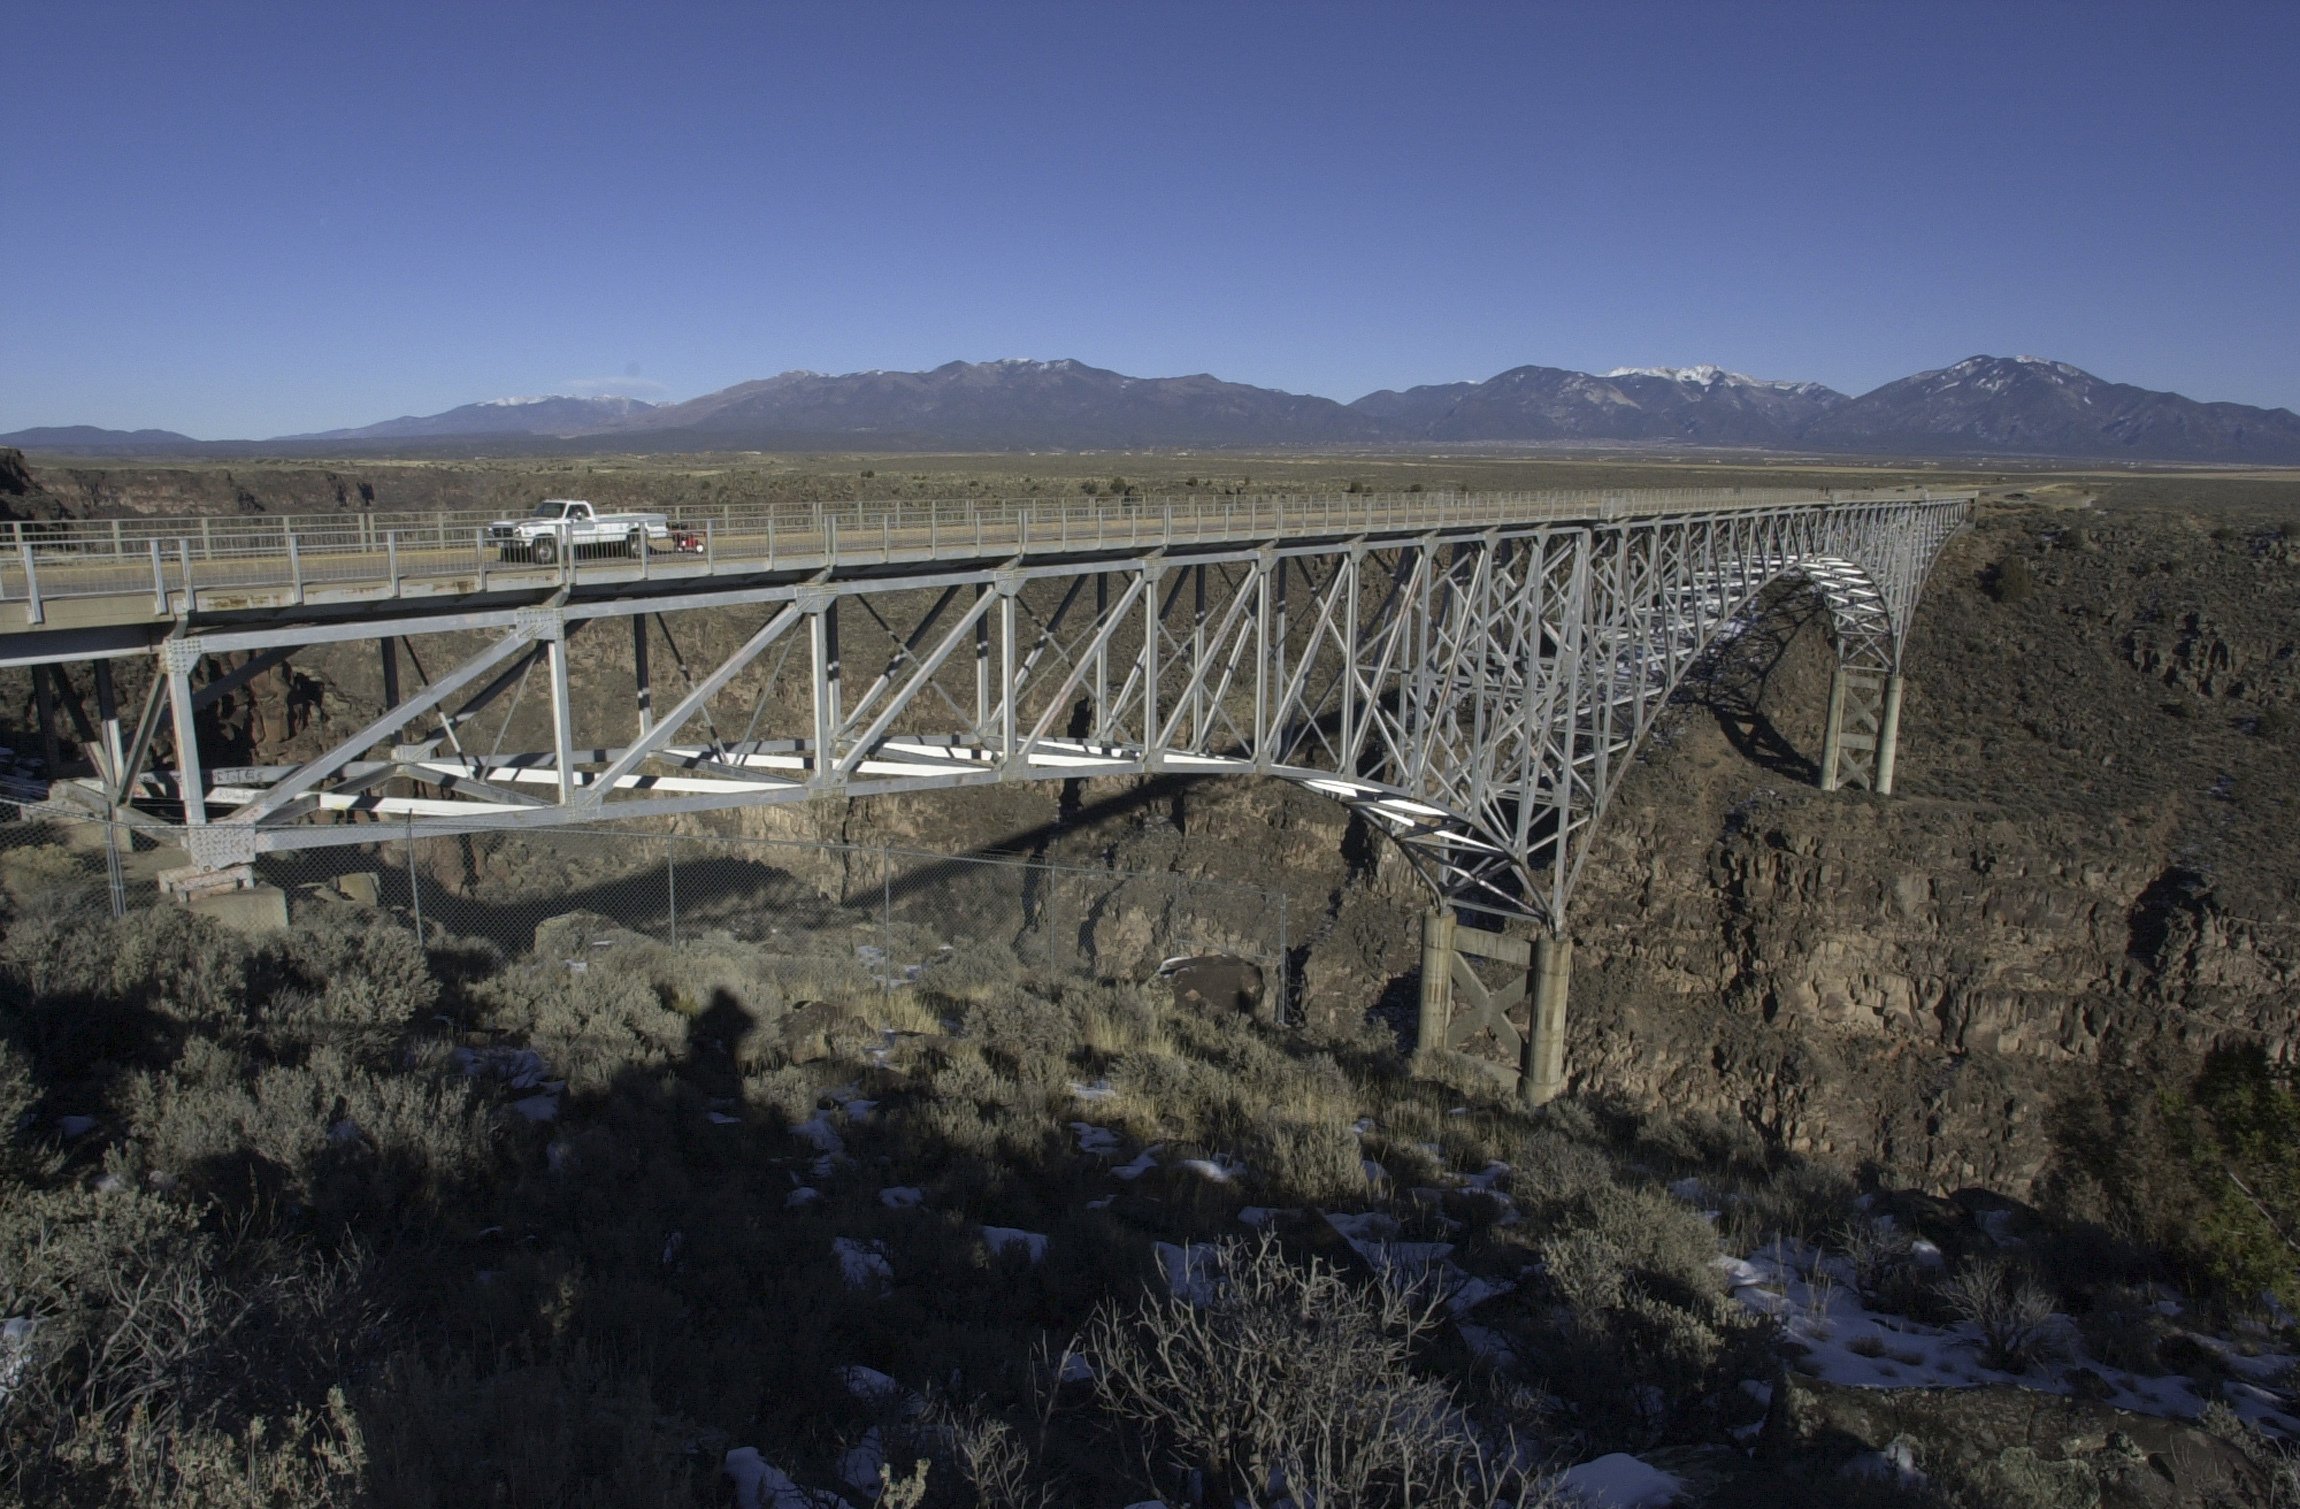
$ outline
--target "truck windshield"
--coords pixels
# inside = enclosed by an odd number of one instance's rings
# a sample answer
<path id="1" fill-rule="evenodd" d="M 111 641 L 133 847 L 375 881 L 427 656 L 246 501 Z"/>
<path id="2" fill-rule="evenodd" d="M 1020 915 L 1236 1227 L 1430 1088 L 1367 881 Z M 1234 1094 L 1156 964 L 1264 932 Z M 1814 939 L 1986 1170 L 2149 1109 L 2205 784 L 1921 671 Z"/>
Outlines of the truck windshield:
<path id="1" fill-rule="evenodd" d="M 556 519 L 562 516 L 565 504 L 555 501 L 549 501 L 537 504 L 533 512 L 534 517 Z"/>

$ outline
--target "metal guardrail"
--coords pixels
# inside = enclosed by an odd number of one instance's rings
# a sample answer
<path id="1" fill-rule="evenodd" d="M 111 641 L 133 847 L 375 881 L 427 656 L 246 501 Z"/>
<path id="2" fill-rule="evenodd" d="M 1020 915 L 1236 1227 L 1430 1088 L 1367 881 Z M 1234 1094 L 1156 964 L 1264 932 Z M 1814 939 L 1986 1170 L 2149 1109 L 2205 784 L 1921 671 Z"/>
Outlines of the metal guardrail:
<path id="1" fill-rule="evenodd" d="M 1911 489 L 1827 493 L 1809 489 L 1690 488 L 1483 494 L 1426 493 L 1158 497 L 905 500 L 694 506 L 669 513 L 672 528 L 692 537 L 692 549 L 671 555 L 592 548 L 564 551 L 539 574 L 576 582 L 605 568 L 619 581 L 661 570 L 682 575 L 1084 549 L 1155 548 L 1184 544 L 1496 526 L 1574 519 L 1617 519 L 1736 507 L 1899 501 L 1930 495 Z M 172 516 L 11 523 L 0 554 L 0 602 L 24 603 L 31 623 L 42 622 L 44 601 L 61 598 L 150 596 L 154 614 L 177 612 L 192 590 L 285 589 L 297 600 L 310 588 L 374 583 L 396 596 L 406 582 L 471 578 L 484 591 L 492 574 L 521 571 L 520 585 L 537 580 L 536 563 L 490 537 L 489 527 L 505 516 L 484 511 L 346 512 L 267 516 Z"/>

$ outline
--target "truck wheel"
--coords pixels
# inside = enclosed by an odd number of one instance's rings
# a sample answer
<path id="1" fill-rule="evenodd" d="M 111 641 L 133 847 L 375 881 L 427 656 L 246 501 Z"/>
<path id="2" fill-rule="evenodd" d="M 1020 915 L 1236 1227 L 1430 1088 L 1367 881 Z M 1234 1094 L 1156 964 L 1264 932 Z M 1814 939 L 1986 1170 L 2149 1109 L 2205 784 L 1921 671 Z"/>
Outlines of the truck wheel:
<path id="1" fill-rule="evenodd" d="M 556 539 L 544 537 L 534 541 L 531 547 L 531 554 L 534 560 L 543 564 L 554 564 L 558 557 L 558 545 Z"/>

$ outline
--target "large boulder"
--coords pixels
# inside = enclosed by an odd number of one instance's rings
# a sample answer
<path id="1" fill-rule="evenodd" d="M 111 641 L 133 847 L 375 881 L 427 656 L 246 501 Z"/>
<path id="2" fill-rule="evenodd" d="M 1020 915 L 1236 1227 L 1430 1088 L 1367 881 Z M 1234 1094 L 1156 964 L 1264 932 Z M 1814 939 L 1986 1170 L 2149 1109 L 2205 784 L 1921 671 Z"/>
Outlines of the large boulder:
<path id="1" fill-rule="evenodd" d="M 2273 1503 L 2272 1473 L 2240 1444 L 2187 1421 L 2135 1414 L 2089 1400 L 2012 1386 L 1888 1389 L 1835 1386 L 1796 1376 L 1778 1382 L 1763 1434 L 1769 1456 L 1792 1453 L 1806 1460 L 1842 1455 L 1847 1473 L 1881 1472 L 1891 1463 L 1993 1495 L 1991 1502 L 2080 1503 L 2103 1509 L 2200 1509 Z"/>
<path id="2" fill-rule="evenodd" d="M 1234 956 L 1213 954 L 1170 959 L 1160 966 L 1157 977 L 1170 983 L 1176 1006 L 1188 1008 L 1219 1007 L 1248 1012 L 1259 1010 L 1265 990 L 1263 969 L 1255 962 Z"/>
<path id="3" fill-rule="evenodd" d="M 868 1036 L 871 1027 L 864 1015 L 846 1002 L 802 1001 L 775 1025 L 775 1040 L 785 1064 L 803 1064 L 829 1058 L 837 1052 L 842 1041 Z"/>

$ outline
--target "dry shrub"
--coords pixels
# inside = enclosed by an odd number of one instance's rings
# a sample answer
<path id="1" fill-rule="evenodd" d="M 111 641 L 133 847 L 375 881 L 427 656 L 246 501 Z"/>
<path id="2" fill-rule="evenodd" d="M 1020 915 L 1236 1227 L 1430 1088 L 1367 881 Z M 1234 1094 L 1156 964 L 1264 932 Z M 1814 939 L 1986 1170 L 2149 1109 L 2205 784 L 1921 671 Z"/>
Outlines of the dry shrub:
<path id="1" fill-rule="evenodd" d="M 2105 1367 L 2136 1373 L 2156 1372 L 2164 1367 L 2157 1346 L 2179 1330 L 2157 1307 L 2158 1293 L 2148 1286 L 2110 1285 L 2097 1292 L 2085 1312 L 2075 1319 L 2086 1352 Z"/>
<path id="2" fill-rule="evenodd" d="M 879 1502 L 886 1509 L 903 1501 L 896 1496 L 906 1490 L 890 1465 L 906 1459 L 915 1463 L 911 1482 L 962 1487 L 964 1500 L 982 1509 L 1042 1509 L 1055 1501 L 1052 1490 L 1041 1481 L 1040 1470 L 1022 1432 L 978 1400 L 960 1401 L 930 1390 L 920 1409 L 886 1428 L 888 1468 L 881 1470 L 888 1492 Z M 939 1486 L 908 1501 L 915 1504 L 940 1491 Z"/>
<path id="3" fill-rule="evenodd" d="M 1953 1315 L 1981 1330 L 1983 1364 L 1998 1370 L 2020 1373 L 2060 1355 L 2063 1349 L 2053 1297 L 2049 1291 L 1999 1257 L 1975 1258 L 1949 1277 L 1941 1287 L 1942 1299 Z"/>
<path id="4" fill-rule="evenodd" d="M 1272 1195 L 1290 1203 L 1319 1204 L 1362 1195 L 1365 1186 L 1360 1144 L 1348 1119 L 1312 1119 L 1274 1114 L 1265 1121 L 1250 1163 Z"/>
<path id="5" fill-rule="evenodd" d="M 1158 1008 L 1148 997 L 1147 988 L 1106 985 L 1093 986 L 1078 995 L 1084 1048 L 1100 1063 L 1130 1052 L 1172 1053 L 1173 1046 Z"/>
<path id="6" fill-rule="evenodd" d="M 1544 1491 L 1511 1466 L 1514 1453 L 1481 1440 L 1445 1384 L 1415 1374 L 1413 1349 L 1442 1322 L 1442 1306 L 1432 1294 L 1411 1287 L 1354 1284 L 1323 1262 L 1292 1263 L 1273 1236 L 1216 1243 L 1200 1260 L 1202 1291 L 1100 1305 L 1079 1337 L 1078 1350 L 1094 1374 L 1094 1397 L 1101 1410 L 1127 1426 L 1180 1477 L 1199 1472 L 1219 1494 L 1258 1502 L 1271 1492 L 1334 1509 L 1406 1504 L 1476 1506 L 1539 1503 Z"/>
<path id="7" fill-rule="evenodd" d="M 1951 1491 L 1975 1509 L 2094 1509 L 2101 1503 L 2101 1477 L 2084 1461 L 2072 1458 L 2061 1460 L 2047 1459 L 2028 1446 L 2014 1446 L 1951 1475 L 1954 1480 Z"/>
<path id="8" fill-rule="evenodd" d="M 1656 1114 L 1647 1118 L 1637 1130 L 1637 1152 L 1643 1158 L 1663 1160 L 1686 1171 L 1697 1171 L 1712 1179 L 1728 1174 L 1761 1180 L 1768 1168 L 1768 1151 L 1760 1135 L 1743 1120 L 1722 1118 L 1709 1111 L 1693 1111 L 1680 1115 Z"/>
<path id="9" fill-rule="evenodd" d="M 274 998 L 262 1017 L 266 1031 L 287 1029 L 312 1038 L 340 1037 L 363 1042 L 389 1041 L 435 1007 L 440 992 L 422 948 L 398 921 L 363 909 L 345 908 L 318 912 L 268 940 L 251 963 L 254 991 Z"/>
<path id="10" fill-rule="evenodd" d="M 961 1030 L 1016 1078 L 1032 1084 L 1056 1084 L 1068 1078 L 1068 1056 L 1083 1040 L 1072 1013 L 1061 1004 L 1012 988 L 983 994 L 965 1008 Z"/>
<path id="11" fill-rule="evenodd" d="M 1573 1212 L 1541 1247 L 1550 1285 L 1562 1305 L 1561 1355 L 1553 1386 L 1582 1405 L 1588 1418 L 1623 1438 L 1649 1439 L 1673 1415 L 1711 1402 L 1731 1379 L 1761 1368 L 1765 1326 L 1728 1300 L 1714 1260 L 1719 1249 L 1713 1228 L 1682 1203 L 1657 1191 L 1606 1186 Z"/>
<path id="12" fill-rule="evenodd" d="M 370 1505 L 387 1509 L 490 1503 L 556 1509 L 666 1509 L 695 1502 L 683 1448 L 695 1429 L 660 1411 L 644 1374 L 580 1347 L 530 1363 L 481 1372 L 461 1358 L 436 1367 L 413 1354 L 396 1357 L 354 1401 L 367 1427 Z"/>
<path id="13" fill-rule="evenodd" d="M 295 1408 L 277 1420 L 257 1415 L 233 1430 L 207 1424 L 157 1421 L 139 1407 L 112 1433 L 75 1438 L 61 1449 L 73 1470 L 105 1484 L 106 1501 L 134 1505 L 167 1505 L 179 1509 L 345 1509 L 370 1503 L 363 1486 L 366 1452 L 362 1431 L 341 1390 L 330 1388 L 320 1409 Z"/>
<path id="14" fill-rule="evenodd" d="M 1782 1166 L 1760 1181 L 1742 1186 L 1738 1198 L 1728 1203 L 1724 1217 L 1729 1241 L 1746 1251 L 1780 1239 L 1816 1244 L 1860 1217 L 1857 1186 L 1846 1172 L 1829 1164 L 1794 1161 Z"/>
<path id="15" fill-rule="evenodd" d="M 642 972 L 606 966 L 576 971 L 560 960 L 529 960 L 475 986 L 471 993 L 485 1026 L 536 1049 L 577 1094 L 605 1090 L 623 1071 L 666 1066 L 687 1051 L 692 1021 L 665 1005 L 652 980 Z"/>
<path id="16" fill-rule="evenodd" d="M 1846 1258 L 1853 1270 L 1855 1285 L 1863 1300 L 1874 1308 L 1896 1313 L 1909 1314 L 1921 1301 L 1925 1274 L 1916 1261 L 1912 1236 L 1896 1225 L 1863 1216 L 1841 1223 L 1831 1235 L 1829 1245 Z"/>
<path id="17" fill-rule="evenodd" d="M 249 980 L 250 948 L 245 940 L 179 908 L 161 907 L 130 913 L 125 919 L 49 912 L 17 917 L 0 943 L 0 970 L 29 1047 L 52 1075 L 68 1075 L 101 1060 L 133 1061 L 150 1057 L 166 1023 L 219 1032 L 239 1030 L 250 1017 Z"/>
<path id="18" fill-rule="evenodd" d="M 270 1064 L 249 1075 L 245 1061 L 210 1040 L 195 1038 L 172 1068 L 133 1076 L 122 1098 L 138 1161 L 156 1172 L 233 1196 L 253 1188 L 292 1196 L 333 1218 L 343 1218 L 362 1208 L 405 1220 L 439 1208 L 446 1195 L 489 1172 L 496 1142 L 488 1109 L 468 1080 L 452 1070 L 408 1068 L 392 1075 L 371 1074 L 333 1045 L 314 1048 L 302 1064 Z"/>
<path id="19" fill-rule="evenodd" d="M 68 1501 L 99 1485 L 130 1503 L 244 1502 L 217 1473 L 238 1452 L 249 1481 L 298 1486 L 311 1497 L 283 1502 L 338 1503 L 356 1466 L 359 1439 L 327 1392 L 375 1321 L 357 1259 L 331 1260 L 240 1223 L 218 1232 L 202 1230 L 193 1212 L 146 1194 L 122 1190 L 19 1192 L 0 1221 L 0 1312 L 34 1318 L 0 1417 L 0 1477 L 30 1501 Z"/>
<path id="20" fill-rule="evenodd" d="M 30 1180 L 53 1172 L 54 1158 L 37 1151 L 30 1139 L 19 1132 L 29 1131 L 42 1097 L 39 1087 L 33 1080 L 30 1061 L 11 1044 L 0 1037 L 0 1181 Z"/>
<path id="21" fill-rule="evenodd" d="M 1586 1208 L 1616 1186 L 1614 1164 L 1603 1152 L 1547 1124 L 1529 1126 L 1521 1123 L 1503 1127 L 1497 1139 L 1496 1156 L 1511 1164 L 1510 1194 L 1537 1226 L 1555 1223 L 1572 1210 Z"/>

